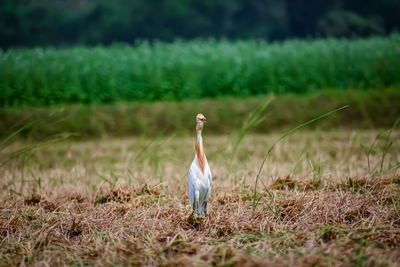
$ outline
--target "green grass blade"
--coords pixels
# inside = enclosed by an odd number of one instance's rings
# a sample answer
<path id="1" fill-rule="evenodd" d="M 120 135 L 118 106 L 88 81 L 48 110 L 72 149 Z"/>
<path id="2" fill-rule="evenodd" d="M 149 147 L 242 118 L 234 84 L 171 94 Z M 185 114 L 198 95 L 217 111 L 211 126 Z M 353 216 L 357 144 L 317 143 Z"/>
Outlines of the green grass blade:
<path id="1" fill-rule="evenodd" d="M 257 206 L 256 200 L 257 196 L 257 186 L 258 182 L 260 179 L 260 174 L 268 157 L 275 146 L 278 143 L 288 136 L 300 129 L 312 123 L 324 118 L 348 107 L 348 105 L 341 107 L 328 112 L 319 116 L 299 125 L 298 126 L 287 131 L 274 142 L 270 147 L 265 154 L 257 174 L 255 183 L 254 188 L 253 204 L 252 205 L 253 210 L 254 212 Z"/>
<path id="2" fill-rule="evenodd" d="M 19 133 L 28 128 L 32 126 L 35 122 L 33 121 L 28 123 L 27 123 L 18 129 L 16 130 L 6 137 L 4 139 L 0 140 L 0 151 L 4 149 L 7 145 L 7 144 L 12 138 L 16 137 Z"/>

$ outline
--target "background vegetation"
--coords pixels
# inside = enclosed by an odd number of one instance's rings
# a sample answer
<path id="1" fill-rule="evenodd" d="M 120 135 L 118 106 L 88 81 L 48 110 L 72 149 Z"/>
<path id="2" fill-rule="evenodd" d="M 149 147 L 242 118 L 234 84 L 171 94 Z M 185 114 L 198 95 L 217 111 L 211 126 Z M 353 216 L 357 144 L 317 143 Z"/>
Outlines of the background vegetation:
<path id="1" fill-rule="evenodd" d="M 396 0 L 366 1 L 360 0 L 283 0 L 224 0 L 220 1 L 208 0 L 179 0 L 175 1 L 117 0 L 1 0 L 0 5 L 0 47 L 24 46 L 85 44 L 89 45 L 108 44 L 115 42 L 133 43 L 138 39 L 171 41 L 177 38 L 190 39 L 196 38 L 223 37 L 234 39 L 249 39 L 259 38 L 271 40 L 279 40 L 296 37 L 334 36 L 339 37 L 348 36 L 367 36 L 371 34 L 386 34 L 400 28 L 398 17 L 400 10 L 400 2 Z"/>
<path id="2" fill-rule="evenodd" d="M 72 134 L 75 139 L 86 139 L 95 137 L 120 136 L 146 136 L 158 137 L 166 135 L 193 135 L 194 116 L 199 112 L 203 112 L 208 118 L 207 122 L 206 133 L 211 134 L 225 135 L 237 131 L 256 108 L 263 105 L 266 101 L 266 97 L 251 97 L 243 99 L 231 98 L 194 100 L 189 100 L 178 102 L 133 103 L 97 104 L 90 105 L 82 104 L 63 105 L 52 107 L 31 107 L 1 108 L 0 113 L 0 137 L 5 137 L 24 127 L 17 135 L 21 138 L 35 140 L 42 140 L 57 135 L 67 133 Z M 271 103 L 259 116 L 264 120 L 250 128 L 250 132 L 264 134 L 288 129 L 337 107 L 349 105 L 349 108 L 335 114 L 313 126 L 323 129 L 366 129 L 389 128 L 400 115 L 400 89 L 386 90 L 368 90 L 330 91 L 324 90 L 318 93 L 302 95 L 293 94 L 277 95 Z"/>
<path id="3" fill-rule="evenodd" d="M 27 106 L 49 105 L 63 103 L 107 103 L 119 101 L 135 101 L 176 100 L 219 97 L 224 96 L 241 96 L 264 95 L 271 92 L 284 93 L 305 93 L 330 88 L 336 90 L 400 87 L 400 35 L 393 34 L 387 37 L 376 37 L 355 40 L 331 39 L 307 41 L 299 40 L 280 43 L 271 43 L 252 41 L 201 41 L 177 42 L 170 44 L 157 42 L 152 45 L 145 42 L 132 46 L 117 45 L 109 47 L 96 47 L 92 48 L 76 47 L 61 49 L 52 48 L 10 49 L 0 54 L 0 106 Z"/>

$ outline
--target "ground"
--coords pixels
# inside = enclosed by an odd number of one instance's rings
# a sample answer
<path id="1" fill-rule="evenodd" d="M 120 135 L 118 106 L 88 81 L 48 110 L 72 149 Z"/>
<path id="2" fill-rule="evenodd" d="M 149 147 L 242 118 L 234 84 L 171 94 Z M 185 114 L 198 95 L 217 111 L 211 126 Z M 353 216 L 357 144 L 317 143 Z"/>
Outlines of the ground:
<path id="1" fill-rule="evenodd" d="M 214 178 L 208 216 L 197 220 L 192 218 L 187 193 L 187 173 L 194 155 L 194 136 L 173 136 L 151 139 L 137 137 L 120 139 L 106 138 L 84 141 L 63 140 L 38 143 L 18 141 L 1 150 L 1 201 L 0 205 L 1 265 L 188 265 L 235 265 L 239 266 L 262 265 L 377 266 L 400 265 L 400 134 L 394 130 L 389 137 L 389 132 L 345 130 L 327 131 L 321 130 L 299 131 L 276 145 L 261 171 L 256 194 L 254 184 L 265 153 L 279 135 L 246 135 L 236 151 L 232 147 L 232 139 L 227 136 L 208 136 L 205 128 L 204 135 L 205 150 Z"/>

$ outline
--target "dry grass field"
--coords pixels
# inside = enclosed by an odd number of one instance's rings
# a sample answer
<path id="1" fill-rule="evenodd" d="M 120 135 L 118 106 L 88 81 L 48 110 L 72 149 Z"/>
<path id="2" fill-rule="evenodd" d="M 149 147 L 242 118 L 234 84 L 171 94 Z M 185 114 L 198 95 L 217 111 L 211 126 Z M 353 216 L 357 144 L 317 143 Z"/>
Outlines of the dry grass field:
<path id="1" fill-rule="evenodd" d="M 0 265 L 42 266 L 53 265 L 93 265 L 102 266 L 117 265 L 206 266 L 210 265 L 227 266 L 273 265 L 286 266 L 400 266 L 400 131 L 380 133 L 376 130 L 365 131 L 345 130 L 326 131 L 318 130 L 297 132 L 276 145 L 261 172 L 256 195 L 254 191 L 255 178 L 267 149 L 280 135 L 246 135 L 235 152 L 230 136 L 209 136 L 205 128 L 204 137 L 205 149 L 214 177 L 208 216 L 197 220 L 192 219 L 187 193 L 187 173 L 194 154 L 194 136 L 174 136 L 151 139 L 137 137 L 120 139 L 109 138 L 86 141 L 69 141 L 38 143 L 15 142 L 0 150 L 0 232 Z"/>

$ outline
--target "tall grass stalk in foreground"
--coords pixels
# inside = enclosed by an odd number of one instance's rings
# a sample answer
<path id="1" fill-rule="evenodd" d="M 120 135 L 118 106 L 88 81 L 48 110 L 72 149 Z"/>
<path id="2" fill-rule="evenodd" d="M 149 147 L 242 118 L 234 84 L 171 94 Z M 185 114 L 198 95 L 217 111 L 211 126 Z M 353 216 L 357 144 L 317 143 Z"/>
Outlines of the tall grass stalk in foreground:
<path id="1" fill-rule="evenodd" d="M 231 158 L 232 158 L 231 164 L 229 168 L 229 172 L 227 176 L 229 177 L 233 166 L 238 166 L 237 161 L 237 156 L 238 148 L 241 143 L 248 133 L 258 125 L 266 119 L 262 114 L 275 98 L 274 94 L 269 94 L 263 103 L 259 105 L 248 115 L 247 119 L 243 122 L 241 127 L 238 131 L 234 131 L 231 136 L 232 154 Z"/>
<path id="2" fill-rule="evenodd" d="M 328 116 L 343 109 L 348 107 L 348 105 L 341 107 L 328 112 L 319 116 L 299 125 L 298 126 L 287 131 L 276 140 L 269 148 L 265 154 L 257 174 L 255 183 L 254 188 L 253 202 L 252 205 L 253 211 L 255 211 L 259 200 L 262 196 L 259 198 L 257 198 L 257 185 L 259 180 L 261 181 L 265 188 L 270 198 L 271 198 L 274 204 L 274 197 L 273 195 L 268 189 L 265 185 L 260 178 L 260 174 L 263 168 L 266 161 L 276 144 L 277 144 L 285 138 L 300 129 L 310 124 Z M 271 206 L 272 211 L 276 213 L 277 209 L 275 204 L 273 209 Z"/>
<path id="3" fill-rule="evenodd" d="M 20 187 L 19 193 L 15 189 L 9 189 L 10 193 L 22 195 L 25 183 L 25 167 L 29 161 L 31 161 L 39 164 L 41 163 L 34 159 L 33 153 L 37 150 L 44 147 L 49 146 L 55 143 L 63 141 L 69 138 L 75 134 L 67 133 L 57 134 L 49 137 L 43 141 L 37 143 L 24 145 L 20 148 L 13 151 L 7 151 L 6 149 L 17 140 L 18 135 L 25 130 L 30 129 L 35 123 L 35 121 L 31 121 L 33 122 L 23 123 L 20 127 L 4 137 L 0 138 L 0 168 L 4 167 L 8 162 L 12 161 L 16 161 L 15 167 L 13 171 L 22 171 Z M 35 177 L 30 170 L 29 171 L 34 177 L 34 181 L 40 190 L 41 184 L 41 177 Z M 4 186 L 3 186 L 2 190 L 7 190 L 10 186 L 15 185 L 15 179 L 13 181 Z M 36 187 L 34 187 L 32 191 L 36 192 Z M 16 125 L 21 124 L 19 121 Z"/>
<path id="4" fill-rule="evenodd" d="M 372 177 L 379 173 L 382 175 L 384 172 L 384 162 L 387 155 L 389 151 L 393 144 L 393 141 L 391 135 L 392 133 L 397 127 L 400 122 L 400 116 L 395 122 L 391 128 L 387 130 L 384 130 L 378 133 L 375 138 L 371 145 L 361 144 L 362 147 L 367 148 L 366 157 L 367 155 L 367 166 L 369 175 Z M 371 154 L 381 152 L 380 160 L 377 165 L 373 168 L 371 166 L 370 158 Z M 393 167 L 390 160 L 386 171 L 389 172 L 396 169 L 400 167 L 400 162 L 396 162 Z M 380 150 L 376 144 L 379 140 L 383 140 L 384 144 L 383 148 Z M 379 167 L 379 172 L 377 170 Z"/>
<path id="5" fill-rule="evenodd" d="M 237 153 L 238 148 L 241 142 L 244 138 L 249 132 L 252 129 L 266 119 L 264 118 L 266 117 L 262 117 L 262 114 L 275 98 L 273 93 L 266 98 L 265 102 L 261 103 L 254 111 L 250 113 L 246 120 L 243 122 L 242 126 L 239 131 L 234 132 L 231 138 L 232 147 L 232 151 L 235 156 Z"/>

